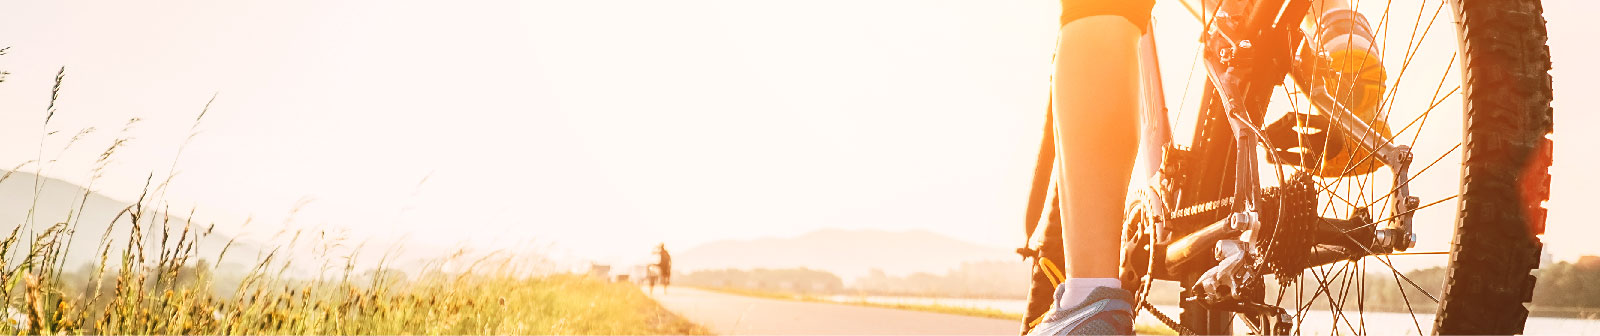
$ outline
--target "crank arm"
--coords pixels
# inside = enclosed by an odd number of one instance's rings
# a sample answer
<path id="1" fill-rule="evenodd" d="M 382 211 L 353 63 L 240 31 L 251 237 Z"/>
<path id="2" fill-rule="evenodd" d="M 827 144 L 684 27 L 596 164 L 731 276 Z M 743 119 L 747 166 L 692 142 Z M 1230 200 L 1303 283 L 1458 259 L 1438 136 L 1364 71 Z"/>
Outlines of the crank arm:
<path id="1" fill-rule="evenodd" d="M 1385 138 L 1368 124 L 1354 115 L 1348 108 L 1340 103 L 1321 85 L 1316 85 L 1308 95 L 1313 105 L 1333 122 L 1331 123 L 1347 134 L 1356 138 L 1359 145 L 1369 152 L 1376 153 L 1373 157 L 1391 167 L 1409 163 L 1411 154 L 1409 148 L 1404 145 L 1394 145 L 1391 139 Z"/>

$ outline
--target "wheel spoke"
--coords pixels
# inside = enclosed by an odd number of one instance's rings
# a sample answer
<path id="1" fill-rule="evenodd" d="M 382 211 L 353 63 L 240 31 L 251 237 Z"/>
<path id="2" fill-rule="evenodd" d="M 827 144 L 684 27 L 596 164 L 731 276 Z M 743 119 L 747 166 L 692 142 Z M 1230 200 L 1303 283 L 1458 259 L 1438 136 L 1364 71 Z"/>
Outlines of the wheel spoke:
<path id="1" fill-rule="evenodd" d="M 1421 38 L 1414 38 L 1408 44 L 1405 58 L 1403 59 L 1401 69 L 1397 75 L 1395 80 L 1383 102 L 1392 102 L 1398 91 L 1399 85 L 1416 53 L 1420 49 L 1420 40 L 1425 39 L 1428 33 L 1435 22 L 1444 3 L 1441 1 L 1439 5 L 1436 9 L 1426 28 L 1423 30 Z M 1345 166 L 1341 171 L 1340 176 L 1335 184 L 1356 167 L 1360 167 L 1366 165 L 1367 161 L 1373 159 L 1376 152 L 1368 151 L 1368 154 L 1359 160 L 1347 161 Z M 1386 103 L 1379 107 L 1387 110 L 1382 114 L 1386 123 L 1391 114 L 1394 104 L 1390 103 Z M 1392 144 L 1394 139 L 1387 139 L 1386 144 Z M 1411 36 L 1416 37 L 1415 24 Z M 1388 8 L 1386 6 L 1385 13 L 1385 19 L 1387 19 Z M 1426 111 L 1423 115 L 1416 119 L 1425 119 Z M 1417 16 L 1417 22 L 1420 23 L 1421 14 Z M 1437 106 L 1436 102 L 1427 111 L 1431 111 L 1433 106 Z M 1452 65 L 1455 57 L 1453 55 L 1451 61 Z M 1448 69 L 1445 74 L 1448 76 Z M 1350 90 L 1352 95 L 1354 90 Z M 1413 119 L 1413 124 L 1417 121 Z M 1425 1 L 1423 5 L 1425 9 Z M 1443 82 L 1441 79 L 1441 87 Z M 1406 126 L 1409 127 L 1410 123 Z"/>
<path id="2" fill-rule="evenodd" d="M 1434 295 L 1423 288 L 1407 276 L 1400 272 L 1388 261 L 1384 259 L 1377 259 L 1387 267 L 1393 275 L 1397 276 L 1402 279 L 1427 296 L 1432 301 L 1436 304 L 1439 304 L 1439 299 Z"/>
<path id="3" fill-rule="evenodd" d="M 1310 305 L 1314 304 L 1317 297 L 1324 297 L 1329 305 L 1331 315 L 1335 321 L 1332 325 L 1332 333 L 1337 334 L 1338 326 L 1338 322 L 1342 322 L 1353 331 L 1356 330 L 1343 313 L 1342 299 L 1335 301 L 1333 292 L 1329 284 L 1346 271 L 1351 263 L 1346 262 L 1335 274 L 1317 274 L 1316 269 L 1312 269 L 1311 272 L 1318 281 L 1319 287 L 1314 294 L 1313 298 L 1307 302 L 1307 310 Z M 1326 293 L 1326 296 L 1319 295 Z"/>
<path id="4" fill-rule="evenodd" d="M 1427 204 L 1419 207 L 1415 209 L 1410 210 L 1373 222 L 1381 222 L 1393 219 L 1399 216 L 1410 214 L 1416 211 L 1436 205 L 1441 203 L 1455 198 L 1461 194 L 1456 194 L 1444 198 Z"/>
<path id="5" fill-rule="evenodd" d="M 1437 158 L 1421 169 L 1414 175 L 1409 177 L 1404 181 L 1398 185 L 1394 186 L 1387 194 L 1367 205 L 1370 206 L 1382 201 L 1399 190 L 1399 188 L 1406 186 L 1429 169 L 1460 147 L 1462 143 L 1458 143 Z"/>
<path id="6" fill-rule="evenodd" d="M 1399 271 L 1389 262 L 1383 259 L 1377 259 L 1381 262 L 1388 268 L 1390 272 L 1405 280 L 1419 291 L 1427 295 L 1429 299 L 1437 303 L 1440 301 L 1432 294 Z M 1353 243 L 1352 245 L 1361 249 L 1370 256 L 1378 255 L 1348 233 L 1356 229 L 1362 228 L 1374 224 L 1368 224 L 1363 226 L 1344 231 L 1340 231 L 1342 235 Z M 1458 194 L 1436 201 L 1401 214 L 1402 215 L 1436 205 L 1459 196 Z M 1375 223 L 1394 218 L 1394 216 L 1383 220 L 1373 221 Z"/>
<path id="7" fill-rule="evenodd" d="M 1361 259 L 1359 267 L 1359 276 L 1357 279 L 1357 299 L 1358 319 L 1361 330 L 1360 334 L 1365 335 L 1367 331 L 1365 324 L 1364 312 L 1365 310 L 1366 286 L 1367 272 L 1366 274 L 1367 263 L 1365 259 Z"/>
<path id="8" fill-rule="evenodd" d="M 1424 28 L 1421 37 L 1411 39 L 1411 41 L 1408 45 L 1405 56 L 1398 74 L 1390 91 L 1389 96 L 1385 101 L 1392 101 L 1397 94 L 1400 87 L 1399 83 L 1401 82 L 1415 55 L 1421 48 L 1421 41 L 1425 40 L 1432 27 L 1436 21 L 1444 5 L 1444 1 L 1440 1 L 1429 22 L 1426 28 Z M 1385 115 L 1392 111 L 1392 104 L 1388 104 L 1390 109 L 1385 111 Z M 1423 1 L 1422 8 L 1425 8 L 1426 1 Z M 1419 8 L 1418 22 L 1420 22 L 1420 10 Z M 1415 25 L 1413 28 L 1413 36 L 1415 36 Z"/>
<path id="9" fill-rule="evenodd" d="M 1439 94 L 1454 67 L 1453 66 L 1460 52 L 1454 52 L 1445 67 L 1444 73 L 1437 84 L 1432 98 L 1430 98 L 1430 105 L 1422 114 L 1423 123 L 1425 123 L 1428 115 L 1440 104 L 1447 98 L 1453 95 L 1462 88 L 1458 85 L 1447 93 L 1442 97 Z M 1413 134 L 1413 138 L 1409 146 L 1414 147 L 1417 140 L 1419 139 L 1422 127 L 1418 125 L 1418 130 Z M 1409 124 L 1396 133 L 1404 132 L 1405 129 L 1410 127 Z"/>
<path id="10" fill-rule="evenodd" d="M 1350 322 L 1349 313 L 1344 313 L 1345 307 L 1349 307 L 1349 297 L 1352 292 L 1352 286 L 1355 282 L 1355 276 L 1359 271 L 1359 261 L 1349 262 L 1350 266 L 1346 271 L 1340 272 L 1339 278 L 1342 278 L 1339 299 L 1340 305 L 1339 309 L 1345 317 L 1346 326 L 1350 328 L 1351 332 L 1355 333 L 1359 335 L 1361 330 L 1356 328 L 1354 324 Z M 1359 316 L 1359 308 L 1357 312 Z"/>
<path id="11" fill-rule="evenodd" d="M 1424 334 L 1420 326 L 1420 322 L 1417 318 L 1416 313 L 1411 304 L 1408 297 L 1404 286 L 1399 282 L 1401 281 L 1398 274 L 1391 274 L 1395 282 L 1395 286 L 1399 291 L 1402 299 L 1413 321 L 1419 336 Z M 1386 261 L 1388 256 L 1383 256 Z"/>

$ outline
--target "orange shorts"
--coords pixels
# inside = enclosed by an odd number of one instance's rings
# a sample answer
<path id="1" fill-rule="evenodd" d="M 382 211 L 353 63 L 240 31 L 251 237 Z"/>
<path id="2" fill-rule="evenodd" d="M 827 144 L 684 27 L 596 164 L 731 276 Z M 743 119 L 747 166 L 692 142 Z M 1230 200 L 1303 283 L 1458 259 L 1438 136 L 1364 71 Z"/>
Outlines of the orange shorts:
<path id="1" fill-rule="evenodd" d="M 1086 17 L 1105 15 L 1112 15 L 1123 16 L 1142 30 L 1147 29 L 1151 13 L 1155 0 L 1062 0 L 1062 13 L 1060 17 L 1060 22 L 1063 26 L 1075 20 Z"/>

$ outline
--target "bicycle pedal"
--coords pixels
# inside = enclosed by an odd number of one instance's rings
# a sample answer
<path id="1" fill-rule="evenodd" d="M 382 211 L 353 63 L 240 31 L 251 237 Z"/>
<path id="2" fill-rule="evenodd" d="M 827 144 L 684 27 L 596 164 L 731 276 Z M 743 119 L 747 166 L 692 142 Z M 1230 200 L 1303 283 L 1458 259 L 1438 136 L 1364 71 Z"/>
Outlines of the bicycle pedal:
<path id="1" fill-rule="evenodd" d="M 1342 150 L 1344 143 L 1340 134 L 1332 128 L 1331 120 L 1325 115 L 1290 112 L 1268 125 L 1263 131 L 1269 149 L 1268 162 L 1281 165 L 1293 165 L 1315 170 L 1319 168 L 1325 153 L 1336 153 Z"/>

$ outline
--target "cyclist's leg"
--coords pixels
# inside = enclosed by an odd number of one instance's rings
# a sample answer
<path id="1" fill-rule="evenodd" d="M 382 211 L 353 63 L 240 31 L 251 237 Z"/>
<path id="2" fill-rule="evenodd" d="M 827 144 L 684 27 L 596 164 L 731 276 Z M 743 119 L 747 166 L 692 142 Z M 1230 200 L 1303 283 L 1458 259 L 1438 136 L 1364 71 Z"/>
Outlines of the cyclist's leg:
<path id="1" fill-rule="evenodd" d="M 1058 178 L 1067 278 L 1055 293 L 1055 307 L 1031 334 L 1131 334 L 1131 295 L 1120 287 L 1118 276 L 1120 233 L 1125 194 L 1138 146 L 1138 115 L 1139 99 L 1138 40 L 1147 24 L 1153 0 L 1063 0 L 1062 26 L 1059 33 L 1052 95 Z"/>
<path id="2" fill-rule="evenodd" d="M 1139 91 L 1137 55 L 1138 38 L 1147 22 L 1150 5 L 1141 1 L 1081 1 L 1065 0 L 1057 51 L 1055 81 L 1053 89 L 1058 168 L 1062 172 L 1061 197 L 1068 278 L 1115 278 L 1118 274 L 1118 253 L 1125 192 L 1137 146 Z M 1348 0 L 1323 0 L 1318 2 L 1320 11 L 1325 13 L 1350 8 Z M 1308 15 L 1308 23 L 1320 19 L 1321 15 Z"/>
<path id="3" fill-rule="evenodd" d="M 1118 254 L 1124 199 L 1138 144 L 1139 75 L 1137 45 L 1150 8 L 1148 3 L 1140 8 L 1145 14 L 1137 22 L 1116 12 L 1076 14 L 1069 11 L 1093 7 L 1118 6 L 1107 3 L 1136 3 L 1141 1 L 1068 1 L 1063 3 L 1064 16 L 1058 42 L 1053 91 L 1057 154 L 1060 199 L 1068 278 L 1116 278 L 1118 274 Z M 1125 4 L 1120 7 L 1141 7 Z"/>
<path id="4" fill-rule="evenodd" d="M 1373 32 L 1374 28 L 1363 15 L 1354 11 L 1349 0 L 1318 0 L 1313 2 L 1312 11 L 1305 19 L 1304 24 L 1316 49 L 1324 55 L 1326 62 L 1317 62 L 1317 76 L 1339 102 L 1350 108 L 1351 112 L 1371 126 L 1382 136 L 1390 137 L 1390 129 L 1385 117 L 1379 115 L 1379 102 L 1386 89 L 1386 73 Z M 1326 177 L 1359 175 L 1374 171 L 1382 165 L 1376 160 L 1362 160 L 1368 156 L 1354 137 L 1345 137 L 1344 144 L 1324 151 L 1321 167 L 1315 172 Z"/>

